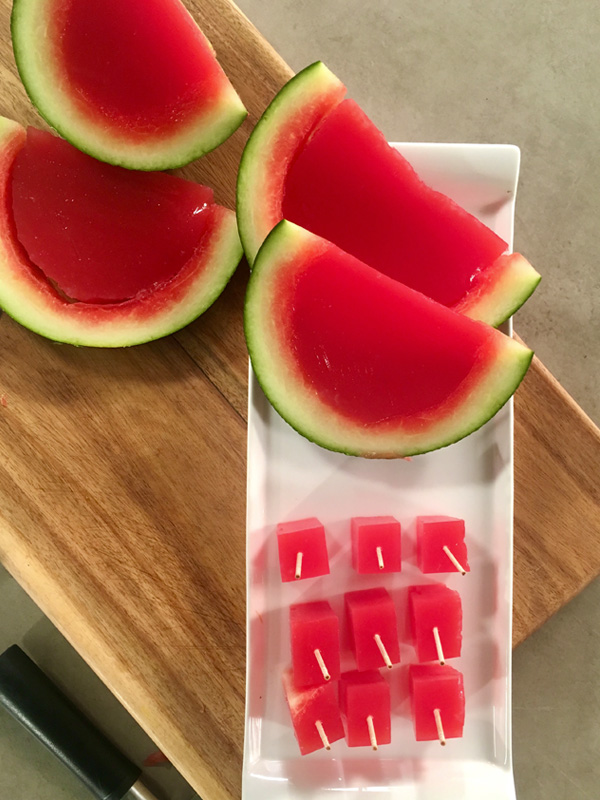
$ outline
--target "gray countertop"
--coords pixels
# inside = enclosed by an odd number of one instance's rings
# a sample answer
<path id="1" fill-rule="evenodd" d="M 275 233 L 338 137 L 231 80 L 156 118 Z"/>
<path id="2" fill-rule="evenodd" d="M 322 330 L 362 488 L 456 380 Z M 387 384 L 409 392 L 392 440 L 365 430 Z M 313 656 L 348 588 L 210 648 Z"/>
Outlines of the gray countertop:
<path id="1" fill-rule="evenodd" d="M 600 121 L 600 60 L 597 55 L 598 7 L 586 0 L 481 1 L 477 0 L 432 0 L 419 4 L 396 0 L 303 0 L 237 0 L 240 7 L 295 70 L 320 58 L 345 81 L 348 89 L 390 139 L 400 141 L 510 142 L 522 148 L 522 168 L 517 204 L 515 244 L 545 277 L 535 296 L 517 315 L 515 328 L 596 423 L 600 418 L 600 334 L 598 253 L 600 249 L 600 160 L 596 154 Z M 514 652 L 514 758 L 518 800 L 595 800 L 599 797 L 600 703 L 600 583 L 594 583 Z M 0 567 L 0 649 L 20 641 L 50 674 L 68 684 L 80 705 L 139 763 L 155 747 L 13 580 Z M 86 790 L 4 714 L 0 714 L 0 799 L 72 800 L 88 798 Z M 147 771 L 164 800 L 186 800 L 194 794 L 172 767 L 158 767 Z"/>

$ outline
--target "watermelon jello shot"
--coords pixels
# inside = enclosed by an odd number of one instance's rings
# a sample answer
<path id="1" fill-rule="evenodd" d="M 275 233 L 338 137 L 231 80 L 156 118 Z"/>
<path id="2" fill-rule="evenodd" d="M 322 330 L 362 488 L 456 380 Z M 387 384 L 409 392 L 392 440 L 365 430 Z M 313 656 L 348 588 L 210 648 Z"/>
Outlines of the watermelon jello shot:
<path id="1" fill-rule="evenodd" d="M 276 530 L 279 555 L 281 581 L 286 582 L 330 574 L 330 571 L 324 526 L 315 517 L 295 521 L 279 523 Z"/>
<path id="2" fill-rule="evenodd" d="M 401 524 L 392 516 L 377 516 L 375 517 L 356 517 L 351 520 L 352 558 L 352 564 L 357 573 L 361 574 L 401 572 Z"/>
<path id="3" fill-rule="evenodd" d="M 391 743 L 390 687 L 377 670 L 360 672 L 356 670 L 342 674 L 340 681 L 340 708 L 345 721 L 346 740 L 349 747 L 370 746 L 376 751 L 380 745 Z"/>
<path id="4" fill-rule="evenodd" d="M 323 748 L 329 750 L 332 743 L 344 737 L 344 731 L 339 709 L 336 684 L 330 683 L 323 685 L 304 688 L 298 688 L 294 683 L 292 670 L 288 669 L 283 674 L 283 685 L 295 735 L 298 742 L 301 754 L 305 755 Z"/>
<path id="5" fill-rule="evenodd" d="M 400 654 L 396 614 L 391 595 L 383 588 L 372 589 L 349 592 L 345 594 L 345 606 L 352 644 L 358 670 L 361 671 L 377 669 L 386 666 L 391 669 L 394 663 L 400 663 Z"/>
<path id="6" fill-rule="evenodd" d="M 424 662 L 438 660 L 441 665 L 445 664 L 446 659 L 460 656 L 462 641 L 462 605 L 459 593 L 441 584 L 410 586 L 408 594 L 410 623 L 413 640 L 419 662 Z"/>
<path id="7" fill-rule="evenodd" d="M 439 739 L 441 745 L 445 745 L 447 738 L 462 738 L 465 715 L 465 700 L 463 676 L 461 672 L 448 666 L 430 665 L 414 665 L 409 666 L 409 690 L 411 701 L 411 709 L 417 741 L 423 741 Z"/>
<path id="8" fill-rule="evenodd" d="M 340 679 L 340 657 L 339 624 L 337 616 L 327 601 L 309 602 L 290 606 L 290 638 L 294 681 L 297 686 L 317 685 Z"/>
<path id="9" fill-rule="evenodd" d="M 442 573 L 459 571 L 463 576 L 470 571 L 467 556 L 467 549 L 465 541 L 465 525 L 464 520 L 447 516 L 419 516 L 416 521 L 417 533 L 416 539 L 417 549 L 417 562 L 420 569 L 423 573 Z"/>

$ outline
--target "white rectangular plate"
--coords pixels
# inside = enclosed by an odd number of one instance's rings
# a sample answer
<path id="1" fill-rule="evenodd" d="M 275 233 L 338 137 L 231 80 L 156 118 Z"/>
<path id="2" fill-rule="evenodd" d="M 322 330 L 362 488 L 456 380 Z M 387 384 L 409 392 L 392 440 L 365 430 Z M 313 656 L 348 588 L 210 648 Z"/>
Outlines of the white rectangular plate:
<path id="1" fill-rule="evenodd" d="M 251 371 L 249 402 L 247 516 L 247 685 L 243 791 L 244 800 L 321 800 L 326 797 L 350 800 L 362 792 L 374 800 L 515 800 L 511 758 L 510 691 L 512 582 L 513 434 L 512 401 L 481 429 L 456 445 L 410 460 L 372 461 L 329 452 L 305 440 L 288 426 L 269 405 Z M 392 743 L 374 752 L 369 748 L 348 748 L 342 739 L 330 749 L 302 757 L 295 740 L 281 685 L 281 673 L 290 662 L 288 610 L 292 602 L 329 599 L 343 621 L 343 592 L 382 584 L 393 594 L 399 614 L 402 664 L 388 674 L 392 695 Z M 464 673 L 466 701 L 464 738 L 450 740 L 444 749 L 436 742 L 415 742 L 407 692 L 407 665 L 415 661 L 414 649 L 408 642 L 405 614 L 407 586 L 439 579 L 461 593 L 464 617 L 463 655 L 449 663 Z M 512 245 L 514 207 L 520 151 L 511 145 L 396 144 L 426 182 L 455 199 Z M 415 566 L 415 516 L 441 513 L 465 519 L 471 571 L 465 578 L 457 574 L 425 576 Z M 317 516 L 326 527 L 331 575 L 290 584 L 280 581 L 275 527 L 277 522 Z M 356 575 L 351 567 L 349 521 L 352 516 L 393 515 L 403 524 L 403 572 L 380 576 Z"/>

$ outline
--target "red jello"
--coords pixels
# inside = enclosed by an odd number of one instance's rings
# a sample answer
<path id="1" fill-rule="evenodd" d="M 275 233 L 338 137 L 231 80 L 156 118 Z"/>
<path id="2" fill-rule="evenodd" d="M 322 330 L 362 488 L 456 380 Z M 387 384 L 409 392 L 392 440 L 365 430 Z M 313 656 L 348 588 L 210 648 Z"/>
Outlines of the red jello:
<path id="1" fill-rule="evenodd" d="M 328 749 L 328 745 L 344 737 L 344 731 L 339 711 L 336 685 L 332 683 L 316 687 L 302 688 L 297 688 L 293 681 L 292 670 L 286 670 L 283 675 L 283 684 L 295 734 L 302 756 L 322 748 Z"/>
<path id="2" fill-rule="evenodd" d="M 465 541 L 465 525 L 464 520 L 445 516 L 419 516 L 417 520 L 417 563 L 423 573 L 441 573 L 461 571 L 455 561 L 463 568 L 464 572 L 470 571 L 467 556 L 467 549 Z"/>
<path id="3" fill-rule="evenodd" d="M 294 682 L 298 687 L 321 684 L 339 679 L 340 667 L 339 623 L 336 615 L 327 600 L 293 605 L 290 608 L 290 627 L 291 647 Z"/>
<path id="4" fill-rule="evenodd" d="M 361 574 L 397 572 L 401 570 L 401 525 L 396 519 L 390 516 L 378 516 L 374 517 L 356 517 L 351 520 L 352 550 L 352 564 L 357 573 Z"/>
<path id="5" fill-rule="evenodd" d="M 103 163 L 78 150 L 67 142 L 44 131 L 28 127 L 26 143 L 15 159 L 12 175 L 12 208 L 17 236 L 31 260 L 54 286 L 71 299 L 87 303 L 117 303 L 132 299 L 172 280 L 198 249 L 209 218 L 214 195 L 211 189 L 163 172 L 141 172 Z"/>
<path id="6" fill-rule="evenodd" d="M 345 728 L 346 740 L 349 747 L 364 746 L 372 746 L 374 750 L 380 745 L 389 744 L 391 740 L 390 690 L 388 684 L 378 671 L 354 671 L 342 674 L 340 682 L 340 707 L 345 720 Z"/>
<path id="7" fill-rule="evenodd" d="M 47 10 L 45 24 L 50 30 L 46 41 L 50 43 L 59 68 L 66 73 L 62 91 L 76 98 L 78 113 L 125 134 L 158 132 L 185 122 L 204 108 L 207 112 L 216 107 L 226 79 L 215 60 L 213 49 L 193 24 L 183 4 L 154 0 L 103 0 L 97 3 L 86 0 L 68 0 Z"/>
<path id="8" fill-rule="evenodd" d="M 462 673 L 448 666 L 432 665 L 411 665 L 409 669 L 409 688 L 411 700 L 411 709 L 415 727 L 416 741 L 422 741 L 439 739 L 443 743 L 446 738 L 462 738 L 465 715 L 465 697 Z M 435 711 L 437 710 L 441 727 L 439 731 Z"/>
<path id="9" fill-rule="evenodd" d="M 400 655 L 396 614 L 392 599 L 387 590 L 380 588 L 345 593 L 345 606 L 357 668 L 361 671 L 376 669 L 386 666 L 390 667 L 395 663 L 399 663 Z"/>
<path id="10" fill-rule="evenodd" d="M 481 276 L 506 249 L 507 245 L 495 233 L 444 196 L 424 185 L 409 163 L 388 145 L 384 137 L 354 101 L 346 99 L 325 117 L 292 162 L 286 177 L 281 216 L 323 237 L 377 270 L 447 306 L 454 306 L 465 296 Z M 403 374 L 403 381 L 410 381 L 412 376 Z"/>
<path id="11" fill-rule="evenodd" d="M 409 611 L 412 636 L 419 662 L 443 660 L 460 656 L 462 640 L 462 606 L 459 593 L 441 584 L 436 585 L 414 586 L 409 588 Z M 436 635 L 433 629 L 436 629 L 444 659 L 440 658 L 441 653 L 436 643 Z"/>
<path id="12" fill-rule="evenodd" d="M 324 527 L 316 517 L 277 524 L 277 536 L 281 578 L 283 582 L 287 582 L 329 574 L 330 570 Z"/>

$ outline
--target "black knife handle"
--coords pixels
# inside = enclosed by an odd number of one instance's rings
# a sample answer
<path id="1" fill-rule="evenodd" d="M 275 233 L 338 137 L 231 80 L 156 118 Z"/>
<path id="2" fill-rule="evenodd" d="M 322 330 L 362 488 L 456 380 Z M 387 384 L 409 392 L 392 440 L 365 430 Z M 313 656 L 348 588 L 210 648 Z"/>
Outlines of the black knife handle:
<path id="1" fill-rule="evenodd" d="M 141 770 L 126 758 L 92 724 L 17 645 L 13 645 L 0 655 L 0 704 L 5 708 L 83 781 L 89 790 L 100 800 L 120 800 L 140 776 Z"/>

